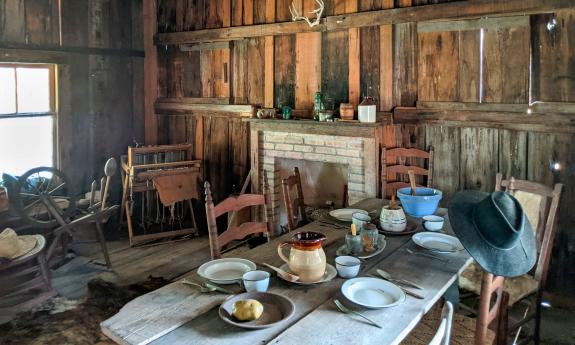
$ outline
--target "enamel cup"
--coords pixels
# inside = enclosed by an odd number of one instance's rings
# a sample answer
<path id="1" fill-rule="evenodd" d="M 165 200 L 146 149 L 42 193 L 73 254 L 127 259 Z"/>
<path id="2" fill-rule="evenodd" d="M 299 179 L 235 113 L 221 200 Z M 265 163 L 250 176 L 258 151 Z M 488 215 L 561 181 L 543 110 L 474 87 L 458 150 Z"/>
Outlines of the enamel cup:
<path id="1" fill-rule="evenodd" d="M 428 215 L 430 216 L 426 216 L 422 217 L 422 225 L 426 230 L 431 231 L 439 231 L 443 228 L 444 222 L 444 218 L 440 216 L 432 215 Z"/>
<path id="2" fill-rule="evenodd" d="M 269 286 L 270 278 L 270 273 L 266 271 L 260 270 L 256 270 L 252 271 L 249 271 L 243 274 L 242 278 L 242 282 L 246 292 L 266 292 Z"/>

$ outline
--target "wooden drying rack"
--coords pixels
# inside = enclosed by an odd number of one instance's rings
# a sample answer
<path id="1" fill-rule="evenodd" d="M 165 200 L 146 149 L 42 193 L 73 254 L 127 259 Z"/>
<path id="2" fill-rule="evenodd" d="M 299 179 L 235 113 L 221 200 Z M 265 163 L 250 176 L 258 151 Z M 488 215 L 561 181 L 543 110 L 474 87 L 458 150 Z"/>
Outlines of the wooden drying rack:
<path id="1" fill-rule="evenodd" d="M 126 220 L 131 246 L 145 243 L 165 238 L 170 238 L 192 234 L 197 236 L 198 230 L 193 211 L 191 200 L 186 200 L 191 213 L 193 228 L 140 235 L 135 235 L 130 212 L 130 200 L 128 200 L 130 193 L 156 191 L 154 184 L 149 182 L 154 178 L 161 176 L 172 176 L 180 174 L 196 173 L 201 175 L 202 161 L 193 159 L 193 146 L 189 144 L 179 144 L 175 145 L 166 145 L 135 147 L 128 147 L 128 154 L 121 157 L 121 168 L 123 188 L 121 220 L 126 213 Z M 149 163 L 147 158 L 152 158 Z"/>

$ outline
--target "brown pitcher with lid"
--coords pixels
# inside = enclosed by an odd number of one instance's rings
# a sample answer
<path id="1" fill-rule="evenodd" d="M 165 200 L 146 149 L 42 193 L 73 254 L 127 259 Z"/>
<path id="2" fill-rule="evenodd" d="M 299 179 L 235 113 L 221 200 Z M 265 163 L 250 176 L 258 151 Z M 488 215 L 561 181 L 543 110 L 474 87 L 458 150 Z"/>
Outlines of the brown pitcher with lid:
<path id="1" fill-rule="evenodd" d="M 317 232 L 299 232 L 294 234 L 291 240 L 282 243 L 278 245 L 278 253 L 281 259 L 287 263 L 291 272 L 299 276 L 301 282 L 313 282 L 320 281 L 324 275 L 326 267 L 326 258 L 325 253 L 322 247 L 324 241 L 327 239 L 325 235 Z M 291 246 L 289 258 L 285 256 L 282 250 L 284 246 Z"/>

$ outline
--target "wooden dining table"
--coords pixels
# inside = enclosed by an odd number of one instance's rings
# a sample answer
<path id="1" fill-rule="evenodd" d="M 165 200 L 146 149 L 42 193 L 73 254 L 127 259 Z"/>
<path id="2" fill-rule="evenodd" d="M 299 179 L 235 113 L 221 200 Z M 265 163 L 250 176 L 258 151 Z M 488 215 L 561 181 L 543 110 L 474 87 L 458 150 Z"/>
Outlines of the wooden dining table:
<path id="1" fill-rule="evenodd" d="M 363 309 L 346 300 L 340 292 L 341 285 L 347 280 L 337 277 L 328 282 L 311 286 L 304 286 L 286 282 L 277 277 L 273 277 L 268 291 L 288 297 L 295 305 L 295 313 L 292 317 L 273 327 L 257 330 L 248 330 L 231 325 L 220 319 L 217 308 L 229 295 L 216 292 L 206 293 L 177 281 L 135 299 L 128 303 L 115 315 L 101 323 L 103 333 L 119 344 L 139 345 L 230 344 L 236 345 L 269 344 L 399 344 L 417 324 L 422 317 L 441 297 L 456 280 L 457 276 L 472 260 L 466 251 L 447 254 L 426 253 L 438 258 L 411 253 L 422 251 L 411 240 L 411 235 L 386 236 L 386 246 L 382 253 L 363 262 L 359 276 L 375 274 L 377 268 L 382 268 L 397 278 L 411 280 L 422 286 L 424 290 L 415 290 L 425 298 L 418 299 L 408 295 L 404 302 L 394 307 L 381 309 Z M 278 267 L 283 263 L 277 254 L 277 245 L 290 239 L 293 233 L 287 233 L 253 249 L 227 252 L 223 257 L 239 257 L 253 261 L 258 265 L 265 262 Z M 319 231 L 327 236 L 324 246 L 328 263 L 335 265 L 336 249 L 343 245 L 347 227 L 316 221 L 295 231 Z M 377 328 L 359 318 L 340 312 L 334 303 L 335 297 L 347 306 L 362 313 L 382 326 Z M 366 199 L 353 206 L 368 211 L 373 216 L 378 215 L 384 203 L 382 199 Z M 184 278 L 198 282 L 202 280 L 194 269 Z M 242 292 L 238 284 L 225 286 L 237 293 Z M 448 219 L 442 231 L 452 233 Z M 439 209 L 438 214 L 448 215 L 445 209 Z"/>

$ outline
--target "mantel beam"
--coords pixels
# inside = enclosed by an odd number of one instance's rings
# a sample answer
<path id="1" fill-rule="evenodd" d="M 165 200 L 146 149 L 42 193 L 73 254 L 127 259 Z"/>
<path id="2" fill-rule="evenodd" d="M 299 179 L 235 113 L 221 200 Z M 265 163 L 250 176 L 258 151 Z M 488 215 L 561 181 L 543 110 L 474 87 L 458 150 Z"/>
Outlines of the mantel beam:
<path id="1" fill-rule="evenodd" d="M 253 37 L 259 37 L 311 32 L 344 30 L 351 28 L 426 21 L 464 19 L 488 16 L 526 15 L 552 12 L 564 8 L 570 8 L 574 3 L 570 0 L 508 0 L 504 1 L 496 0 L 479 0 L 473 1 L 453 2 L 438 4 L 371 11 L 333 16 L 329 16 L 321 20 L 319 25 L 312 27 L 301 21 L 241 26 L 171 33 L 159 33 L 155 35 L 155 45 L 172 45 L 235 40 Z"/>

